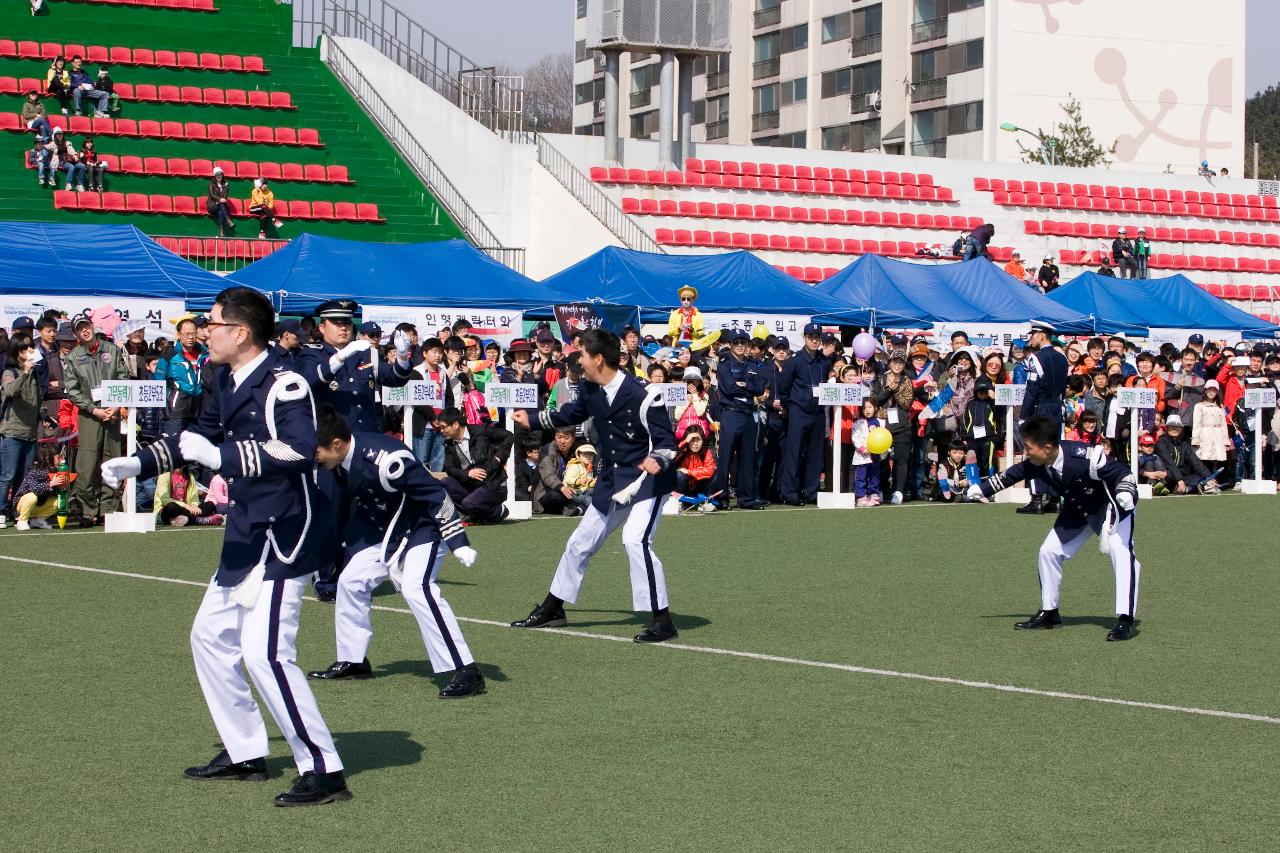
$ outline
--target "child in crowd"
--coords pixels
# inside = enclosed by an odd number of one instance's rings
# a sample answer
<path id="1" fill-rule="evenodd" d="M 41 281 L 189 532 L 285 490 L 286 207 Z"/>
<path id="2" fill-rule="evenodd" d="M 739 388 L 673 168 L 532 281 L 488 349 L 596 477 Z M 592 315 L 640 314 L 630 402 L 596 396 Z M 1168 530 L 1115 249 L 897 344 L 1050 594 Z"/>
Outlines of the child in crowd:
<path id="1" fill-rule="evenodd" d="M 934 499 L 943 502 L 966 502 L 965 493 L 969 486 L 965 471 L 966 449 L 958 443 L 949 446 L 945 457 L 938 466 L 938 481 Z"/>
<path id="2" fill-rule="evenodd" d="M 68 488 L 71 475 L 57 470 L 64 457 L 63 445 L 56 440 L 42 439 L 39 443 L 34 462 L 15 492 L 16 530 L 23 531 L 31 529 L 49 529 L 51 525 L 47 519 L 56 514 L 59 491 Z"/>
<path id="3" fill-rule="evenodd" d="M 853 447 L 852 459 L 854 487 L 857 507 L 870 507 L 879 505 L 881 501 L 880 486 L 881 458 L 879 454 L 870 453 L 867 444 L 869 434 L 872 430 L 881 426 L 880 415 L 874 402 L 870 397 L 863 400 L 859 419 L 853 424 L 851 431 L 851 440 Z"/>
<path id="4" fill-rule="evenodd" d="M 483 393 L 476 389 L 468 373 L 459 373 L 457 377 L 462 391 L 461 397 L 467 425 L 483 425 L 489 423 L 491 419 L 489 410 L 486 406 Z"/>
<path id="5" fill-rule="evenodd" d="M 1211 379 L 1205 383 L 1203 399 L 1194 406 L 1192 420 L 1191 441 L 1196 451 L 1197 456 L 1211 468 L 1225 466 L 1228 451 L 1234 448 L 1229 434 L 1225 410 L 1222 405 L 1220 384 L 1217 380 Z M 1223 463 L 1215 465 L 1208 463 Z"/>
<path id="6" fill-rule="evenodd" d="M 691 428 L 696 427 L 702 432 L 704 445 L 712 427 L 708 413 L 710 401 L 705 389 L 704 380 L 699 377 L 694 378 L 687 371 L 685 377 L 687 394 L 685 403 L 677 405 L 674 410 L 675 430 L 677 441 L 682 441 Z"/>
<path id="7" fill-rule="evenodd" d="M 1063 423 L 1068 424 L 1074 424 L 1085 407 L 1084 397 L 1088 383 L 1083 375 L 1074 374 L 1067 377 L 1066 394 L 1063 403 Z"/>
<path id="8" fill-rule="evenodd" d="M 1065 439 L 1091 445 L 1096 445 L 1102 442 L 1103 438 L 1099 429 L 1098 417 L 1093 411 L 1085 410 L 1079 414 L 1073 427 L 1066 432 Z"/>
<path id="9" fill-rule="evenodd" d="M 223 522 L 213 503 L 207 500 L 200 501 L 198 484 L 187 465 L 183 464 L 179 467 L 161 474 L 157 477 L 154 501 L 154 511 L 160 523 L 180 528 L 193 520 L 198 523 L 218 525 Z"/>
<path id="10" fill-rule="evenodd" d="M 706 494 L 705 490 L 715 476 L 716 462 L 707 442 L 705 433 L 700 426 L 690 425 L 679 445 L 679 453 L 675 461 L 676 471 L 676 490 L 673 497 L 687 496 L 692 497 Z M 697 506 L 700 512 L 713 512 L 716 506 L 709 500 L 705 500 Z"/>
<path id="11" fill-rule="evenodd" d="M 993 400 L 994 386 L 989 376 L 984 375 L 975 382 L 974 397 L 967 403 L 960 423 L 961 435 L 966 448 L 974 452 L 981 476 L 986 478 L 996 471 L 996 453 L 999 441 L 1000 425 L 998 413 Z"/>
<path id="12" fill-rule="evenodd" d="M 573 493 L 570 500 L 585 512 L 590 505 L 596 481 L 594 470 L 595 448 L 589 444 L 583 444 L 577 450 L 573 459 L 568 462 L 565 469 L 563 482 Z"/>
<path id="13" fill-rule="evenodd" d="M 1139 438 L 1138 465 L 1139 483 L 1151 485 L 1155 496 L 1163 496 L 1170 493 L 1165 481 L 1168 475 L 1167 467 L 1164 462 L 1155 452 L 1156 438 L 1152 433 L 1142 433 Z"/>

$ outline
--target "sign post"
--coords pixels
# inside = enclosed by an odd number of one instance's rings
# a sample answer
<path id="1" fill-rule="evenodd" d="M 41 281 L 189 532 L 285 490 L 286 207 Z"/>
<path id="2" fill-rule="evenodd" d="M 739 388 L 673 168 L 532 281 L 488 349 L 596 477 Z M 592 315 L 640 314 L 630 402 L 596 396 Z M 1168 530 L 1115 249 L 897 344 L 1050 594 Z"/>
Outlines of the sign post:
<path id="1" fill-rule="evenodd" d="M 385 406 L 403 406 L 402 427 L 405 444 L 412 448 L 413 423 L 414 409 L 418 406 L 428 406 L 434 408 L 443 408 L 443 395 L 441 386 L 437 383 L 427 380 L 413 380 L 401 387 L 382 386 L 382 399 Z"/>
<path id="2" fill-rule="evenodd" d="M 514 433 L 514 426 L 511 416 L 512 409 L 537 409 L 539 405 L 538 389 L 536 384 L 487 383 L 484 392 L 487 407 L 506 410 L 504 421 L 505 427 Z M 515 501 L 515 470 L 516 456 L 519 451 L 518 446 L 513 447 L 506 464 L 507 482 L 507 497 L 505 503 L 509 518 L 515 520 L 526 520 L 532 518 L 532 501 Z"/>
<path id="3" fill-rule="evenodd" d="M 137 451 L 137 408 L 163 408 L 165 404 L 165 383 L 161 381 L 143 381 L 121 380 L 104 382 L 100 388 L 102 406 L 110 408 L 127 408 L 127 416 L 121 421 L 121 429 L 125 439 L 125 454 L 131 456 Z M 105 533 L 150 532 L 155 530 L 155 516 L 153 512 L 139 513 L 136 507 L 136 478 L 130 478 L 123 486 L 123 510 L 107 514 L 105 518 Z"/>
<path id="4" fill-rule="evenodd" d="M 1157 391 L 1152 388 L 1118 388 L 1117 393 L 1116 405 L 1129 410 L 1131 418 L 1130 429 L 1130 445 L 1131 469 L 1137 485 L 1138 498 L 1149 499 L 1153 497 L 1152 485 L 1141 483 L 1139 476 L 1138 461 L 1139 435 L 1139 414 L 1140 410 L 1155 409 L 1157 404 Z"/>
<path id="5" fill-rule="evenodd" d="M 1006 469 L 1014 464 L 1014 454 L 1015 450 L 1014 439 L 1016 425 L 1015 410 L 1020 410 L 1025 394 L 1026 384 L 997 384 L 994 389 L 995 393 L 994 401 L 995 405 L 1004 407 L 1006 412 L 1004 465 Z M 1023 486 L 1018 486 L 1003 490 L 995 495 L 995 503 L 1027 503 L 1031 497 L 1030 488 Z"/>
<path id="6" fill-rule="evenodd" d="M 670 407 L 685 405 L 688 401 L 688 387 L 686 383 L 678 382 L 674 383 L 665 383 L 660 385 L 664 393 L 663 406 Z M 661 515 L 680 515 L 680 502 L 676 500 L 663 500 Z"/>
<path id="7" fill-rule="evenodd" d="M 1264 409 L 1276 409 L 1277 395 L 1273 387 L 1263 389 L 1245 389 L 1245 407 L 1251 410 L 1254 423 L 1254 478 L 1243 480 L 1240 487 L 1244 494 L 1259 494 L 1274 495 L 1278 491 L 1274 480 L 1264 480 L 1262 476 L 1262 459 L 1263 437 L 1262 423 Z"/>
<path id="8" fill-rule="evenodd" d="M 843 469 L 841 436 L 843 428 L 843 407 L 847 405 L 860 406 L 865 396 L 866 388 L 863 384 L 837 383 L 821 383 L 814 391 L 821 406 L 834 407 L 832 486 L 831 491 L 818 492 L 818 507 L 825 509 L 851 509 L 856 507 L 856 495 L 842 492 Z"/>

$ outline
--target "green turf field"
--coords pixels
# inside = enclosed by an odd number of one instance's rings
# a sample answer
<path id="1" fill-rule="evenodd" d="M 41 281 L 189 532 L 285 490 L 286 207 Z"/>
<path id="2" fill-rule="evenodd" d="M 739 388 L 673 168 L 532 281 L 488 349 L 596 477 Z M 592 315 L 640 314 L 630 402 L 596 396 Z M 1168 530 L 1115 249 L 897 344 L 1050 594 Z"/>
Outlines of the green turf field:
<path id="1" fill-rule="evenodd" d="M 186 638 L 201 592 L 197 586 L 50 566 L 48 562 L 203 583 L 213 567 L 222 533 L 205 528 L 108 537 L 101 533 L 0 533 L 0 613 L 8 653 L 0 717 L 5 761 L 0 833 L 5 850 L 388 850 L 737 850 L 1276 849 L 1280 721 L 1275 678 L 1275 501 L 1231 495 L 1144 502 L 1136 534 L 1143 571 L 1139 634 L 1127 644 L 1104 643 L 1114 593 L 1110 566 L 1091 543 L 1068 565 L 1064 589 L 1065 629 L 1026 635 L 1010 625 L 1038 608 L 1033 554 L 1050 521 L 1014 515 L 1010 506 L 912 506 L 843 512 L 785 510 L 663 520 L 655 545 L 665 560 L 681 646 L 641 647 L 625 641 L 644 621 L 630 613 L 625 558 L 615 537 L 598 556 L 565 632 L 524 632 L 493 624 L 521 617 L 542 597 L 572 521 L 551 519 L 471 530 L 481 560 L 470 571 L 449 560 L 444 586 L 490 684 L 486 696 L 455 702 L 439 700 L 412 617 L 388 585 L 378 598 L 372 659 L 378 678 L 364 682 L 317 685 L 316 694 L 348 769 L 354 801 L 318 809 L 283 810 L 269 802 L 294 776 L 283 741 L 274 737 L 271 783 L 196 784 L 180 779 L 180 768 L 209 759 L 219 747 L 195 680 Z M 309 670 L 334 659 L 331 606 L 309 601 L 302 612 L 299 663 Z M 1181 710 L 1104 703 L 1047 692 L 1175 706 Z M 1256 720 L 1191 713 L 1193 708 L 1264 716 Z M 1014 685 L 1040 693 L 999 692 L 990 685 Z M 924 682 L 906 673 L 956 680 Z"/>

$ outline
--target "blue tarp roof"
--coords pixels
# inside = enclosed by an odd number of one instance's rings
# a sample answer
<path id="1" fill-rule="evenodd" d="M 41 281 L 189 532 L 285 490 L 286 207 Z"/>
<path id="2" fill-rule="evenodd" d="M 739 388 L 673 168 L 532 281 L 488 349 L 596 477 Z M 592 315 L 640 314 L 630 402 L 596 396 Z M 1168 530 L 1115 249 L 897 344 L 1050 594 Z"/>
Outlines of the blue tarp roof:
<path id="1" fill-rule="evenodd" d="M 1084 272 L 1050 294 L 1048 298 L 1073 310 L 1113 320 L 1138 323 L 1156 328 L 1241 331 L 1248 337 L 1273 337 L 1280 328 L 1243 311 L 1212 295 L 1181 274 L 1158 279 L 1125 280 Z"/>
<path id="2" fill-rule="evenodd" d="M 968 322 L 1025 324 L 1034 319 L 1048 321 L 1061 331 L 1084 333 L 1094 331 L 1094 321 L 1080 312 L 1057 304 L 1035 290 L 1019 284 L 992 263 L 982 260 L 936 265 L 912 263 L 870 254 L 862 257 L 816 287 L 822 292 L 855 305 L 868 305 L 876 308 L 878 325 L 886 326 Z M 883 318 L 893 314 L 915 319 L 915 323 L 899 323 Z M 1118 331 L 1146 331 L 1130 325 L 1122 325 Z"/>
<path id="3" fill-rule="evenodd" d="M 228 277 L 234 281 L 272 294 L 281 313 L 312 313 L 320 302 L 340 298 L 353 299 L 362 304 L 520 309 L 525 310 L 573 300 L 501 264 L 460 239 L 410 244 L 367 243 L 303 234 L 284 247 Z"/>
<path id="4" fill-rule="evenodd" d="M 109 297 L 206 299 L 210 300 L 227 285 L 223 279 L 163 248 L 133 226 L 0 222 L 0 292 L 10 295 L 27 294 L 79 295 Z"/>
<path id="5" fill-rule="evenodd" d="M 746 251 L 706 255 L 667 255 L 609 247 L 546 279 L 543 284 L 574 294 L 579 300 L 596 299 L 609 303 L 640 306 L 642 319 L 648 322 L 665 321 L 677 303 L 677 288 L 690 284 L 699 291 L 698 308 L 704 312 L 721 313 L 748 312 L 809 315 L 821 322 L 854 325 L 870 325 L 869 308 L 837 300 L 792 278 Z"/>

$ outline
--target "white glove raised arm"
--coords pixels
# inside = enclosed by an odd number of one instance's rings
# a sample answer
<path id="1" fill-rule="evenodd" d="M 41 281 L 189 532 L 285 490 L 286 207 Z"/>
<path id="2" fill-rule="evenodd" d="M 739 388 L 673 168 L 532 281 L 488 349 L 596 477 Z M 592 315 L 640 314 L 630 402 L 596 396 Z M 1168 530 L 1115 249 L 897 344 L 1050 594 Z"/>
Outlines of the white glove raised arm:
<path id="1" fill-rule="evenodd" d="M 361 339 L 350 342 L 330 357 L 329 364 L 330 368 L 335 371 L 339 369 L 343 362 L 355 355 L 366 352 L 371 348 L 371 343 L 365 339 Z"/>
<path id="2" fill-rule="evenodd" d="M 983 497 L 983 493 L 980 485 L 975 483 L 970 485 L 967 490 L 966 495 L 967 499 L 971 501 L 976 501 Z"/>
<path id="3" fill-rule="evenodd" d="M 407 361 L 411 348 L 410 340 L 407 334 L 401 330 L 394 331 L 393 339 L 398 361 Z"/>
<path id="4" fill-rule="evenodd" d="M 112 458 L 102 463 L 101 470 L 103 482 L 108 488 L 115 489 L 120 486 L 121 481 L 138 476 L 141 472 L 141 461 L 131 456 Z"/>
<path id="5" fill-rule="evenodd" d="M 221 453 L 206 437 L 190 431 L 184 431 L 179 438 L 179 450 L 183 458 L 188 461 L 197 463 L 212 470 L 219 470 L 222 464 Z"/>
<path id="6" fill-rule="evenodd" d="M 1116 499 L 1117 504 L 1123 511 L 1132 511 L 1135 507 L 1134 497 L 1131 492 L 1125 491 L 1117 492 Z"/>
<path id="7" fill-rule="evenodd" d="M 452 554 L 466 567 L 471 567 L 475 562 L 478 556 L 475 550 L 469 546 L 464 546 L 454 550 Z"/>

